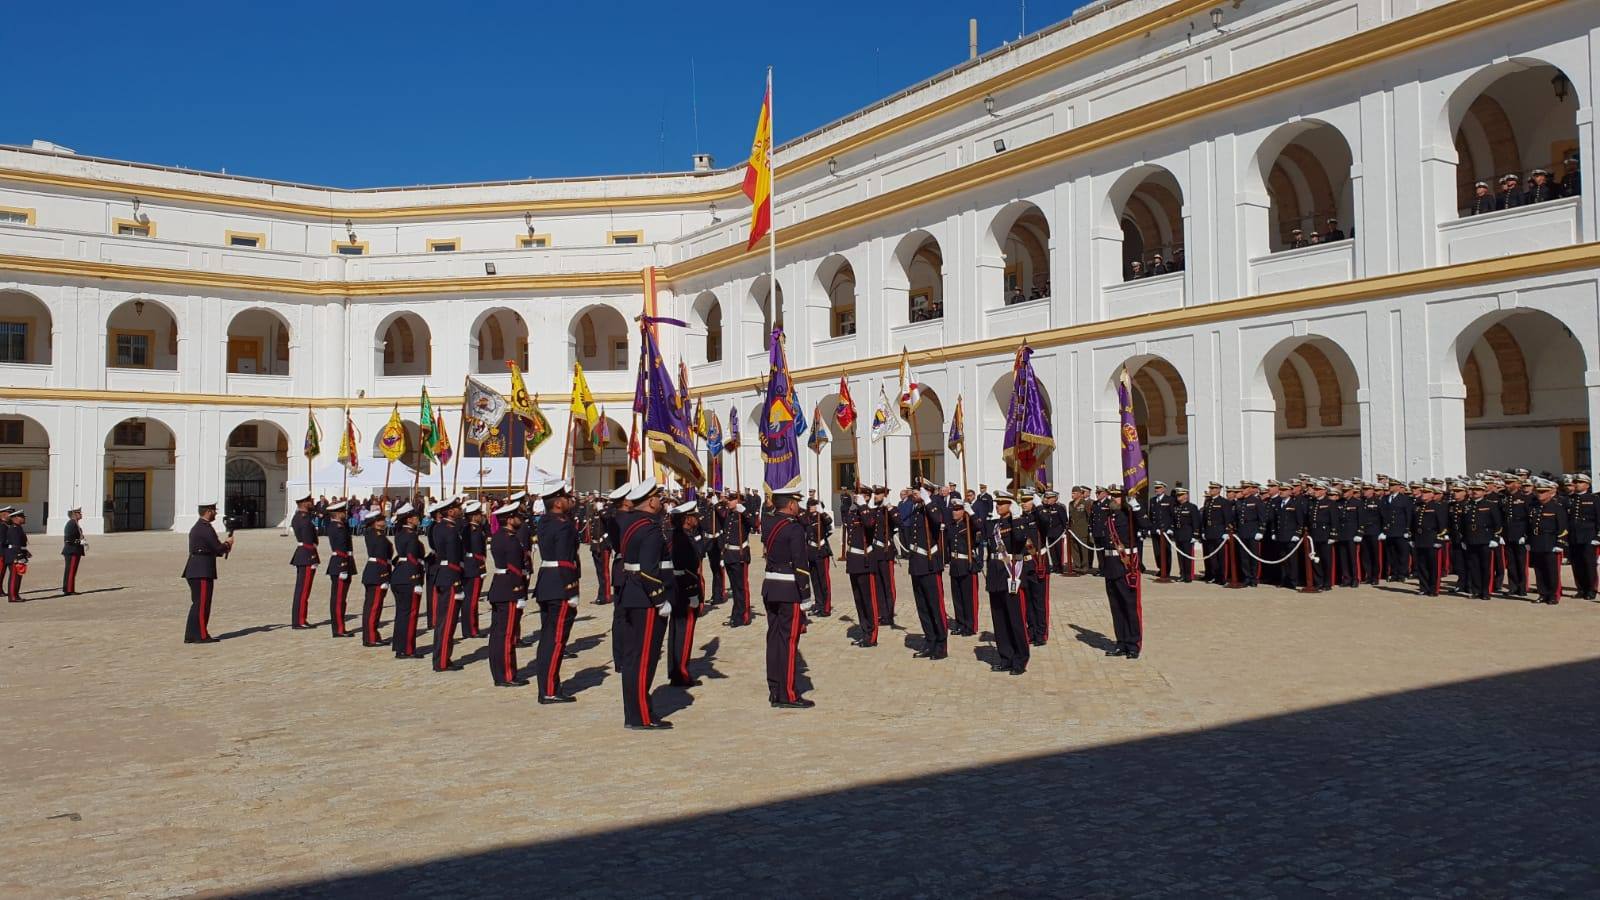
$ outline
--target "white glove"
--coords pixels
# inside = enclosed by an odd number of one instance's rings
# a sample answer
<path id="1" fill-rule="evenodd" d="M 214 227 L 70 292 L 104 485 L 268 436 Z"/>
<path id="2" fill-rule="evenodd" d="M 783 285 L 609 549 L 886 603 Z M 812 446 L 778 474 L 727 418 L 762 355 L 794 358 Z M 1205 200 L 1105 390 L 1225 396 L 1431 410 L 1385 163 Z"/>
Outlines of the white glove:
<path id="1" fill-rule="evenodd" d="M 1386 534 L 1381 532 L 1377 535 L 1377 539 L 1380 541 L 1386 540 Z"/>
<path id="2" fill-rule="evenodd" d="M 1590 541 L 1592 546 L 1600 546 L 1600 539 Z"/>
<path id="3" fill-rule="evenodd" d="M 1363 537 L 1360 535 L 1356 535 L 1353 539 L 1355 543 L 1360 543 L 1363 541 Z"/>
<path id="4" fill-rule="evenodd" d="M 1130 497 L 1126 502 L 1127 507 L 1134 511 L 1138 511 L 1140 508 L 1138 501 Z"/>
<path id="5" fill-rule="evenodd" d="M 566 601 L 569 607 L 576 608 L 579 606 L 579 599 L 576 597 L 572 597 Z"/>
<path id="6" fill-rule="evenodd" d="M 1409 540 L 1411 538 L 1411 534 L 1408 532 L 1403 534 L 1403 539 Z"/>
<path id="7" fill-rule="evenodd" d="M 1526 544 L 1526 537 L 1519 537 L 1518 542 L 1519 545 L 1523 545 Z"/>
<path id="8" fill-rule="evenodd" d="M 1254 534 L 1253 540 L 1258 541 L 1262 540 L 1264 536 L 1262 532 L 1258 532 Z"/>
<path id="9" fill-rule="evenodd" d="M 1170 538 L 1173 533 L 1173 529 L 1166 529 L 1162 532 Z"/>
<path id="10" fill-rule="evenodd" d="M 671 606 L 670 601 L 664 601 L 655 608 L 660 616 L 666 617 L 670 615 L 671 611 Z"/>
<path id="11" fill-rule="evenodd" d="M 1488 547 L 1494 548 L 1498 546 L 1498 542 L 1494 539 L 1490 539 L 1488 543 Z"/>
<path id="12" fill-rule="evenodd" d="M 525 608 L 526 604 L 526 600 L 519 600 L 515 603 L 517 609 L 521 610 Z"/>
<path id="13" fill-rule="evenodd" d="M 815 606 L 814 602 L 810 600 L 807 600 L 800 604 L 800 611 L 804 613 L 810 613 Z"/>
<path id="14" fill-rule="evenodd" d="M 690 600 L 689 605 L 691 609 L 698 609 L 701 605 L 701 598 L 695 597 Z"/>
<path id="15" fill-rule="evenodd" d="M 348 572 L 343 572 L 338 575 L 338 580 L 343 581 L 348 581 L 350 576 Z"/>

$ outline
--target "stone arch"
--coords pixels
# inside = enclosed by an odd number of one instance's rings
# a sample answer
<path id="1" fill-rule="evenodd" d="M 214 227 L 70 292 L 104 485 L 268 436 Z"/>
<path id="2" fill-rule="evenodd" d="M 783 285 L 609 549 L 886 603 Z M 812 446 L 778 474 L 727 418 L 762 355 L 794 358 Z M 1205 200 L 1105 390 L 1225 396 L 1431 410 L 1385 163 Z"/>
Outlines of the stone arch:
<path id="1" fill-rule="evenodd" d="M 0 504 L 22 508 L 27 514 L 27 531 L 35 533 L 49 530 L 53 524 L 47 521 L 51 467 L 50 462 L 51 438 L 47 427 L 39 420 L 25 414 L 0 414 L 0 480 Z M 66 510 L 54 510 L 57 520 L 64 520 Z M 90 504 L 84 503 L 86 514 L 92 512 Z"/>
<path id="2" fill-rule="evenodd" d="M 1136 248 L 1125 237 L 1121 251 L 1121 272 L 1123 280 L 1134 276 L 1132 263 L 1138 260 L 1147 274 L 1159 255 L 1161 268 L 1167 268 L 1180 254 L 1185 242 L 1183 215 L 1184 194 L 1181 183 L 1171 171 L 1159 165 L 1147 164 L 1133 167 L 1116 179 L 1108 190 L 1102 213 L 1106 228 L 1116 228 L 1125 235 L 1131 230 L 1139 236 Z"/>
<path id="3" fill-rule="evenodd" d="M 139 415 L 114 423 L 104 436 L 105 457 L 103 491 L 106 531 L 171 530 L 176 520 L 176 430 L 172 424 L 158 417 Z"/>
<path id="4" fill-rule="evenodd" d="M 253 374 L 286 376 L 290 374 L 292 333 L 288 322 L 279 311 L 262 306 L 255 306 L 241 310 L 230 319 L 226 333 L 226 372 L 233 374 Z"/>
<path id="5" fill-rule="evenodd" d="M 178 367 L 179 333 L 177 315 L 165 302 L 143 297 L 127 300 L 113 308 L 106 318 L 106 366 L 111 367 L 175 371 Z"/>
<path id="6" fill-rule="evenodd" d="M 720 362 L 723 357 L 724 340 L 723 331 L 723 313 L 721 301 L 712 291 L 703 291 L 694 299 L 690 325 L 692 335 L 698 332 L 702 339 L 688 341 L 691 358 L 696 365 Z"/>
<path id="7" fill-rule="evenodd" d="M 624 371 L 630 368 L 631 333 L 626 318 L 616 308 L 603 304 L 595 304 L 586 307 L 573 317 L 568 334 L 569 364 L 574 362 L 582 365 L 586 371 Z"/>
<path id="8" fill-rule="evenodd" d="M 1293 229 L 1300 229 L 1306 242 L 1312 242 L 1311 234 L 1326 238 L 1336 230 L 1347 236 L 1352 232 L 1354 203 L 1351 171 L 1353 156 L 1347 136 L 1338 128 L 1322 120 L 1306 119 L 1278 127 L 1263 141 L 1254 158 L 1250 182 L 1264 189 L 1269 203 L 1267 246 L 1273 252 L 1293 247 Z"/>
<path id="9" fill-rule="evenodd" d="M 747 353 L 754 353 L 756 347 L 765 352 L 770 349 L 771 334 L 774 328 L 782 326 L 785 319 L 785 294 L 781 281 L 776 285 L 777 304 L 772 303 L 771 276 L 763 274 L 752 281 L 747 297 L 745 322 L 747 339 L 745 343 Z"/>
<path id="10" fill-rule="evenodd" d="M 1341 346 L 1324 335 L 1286 337 L 1265 353 L 1257 374 L 1264 379 L 1276 406 L 1274 430 L 1276 476 L 1287 477 L 1302 472 L 1333 476 L 1361 477 L 1362 473 L 1361 421 L 1356 398 L 1360 387 L 1359 370 Z"/>
<path id="11" fill-rule="evenodd" d="M 857 280 L 853 267 L 847 258 L 840 254 L 833 254 L 822 261 L 818 268 L 815 286 L 821 293 L 822 303 L 827 312 L 827 332 L 830 337 L 840 337 L 854 335 L 857 330 Z"/>
<path id="12" fill-rule="evenodd" d="M 1559 318 L 1538 309 L 1495 310 L 1472 321 L 1457 335 L 1448 355 L 1466 388 L 1462 439 L 1468 471 L 1523 466 L 1536 471 L 1562 472 L 1575 467 L 1578 447 L 1574 442 L 1588 429 L 1587 390 L 1583 378 L 1591 363 L 1583 344 Z"/>
<path id="13" fill-rule="evenodd" d="M 853 487 L 860 479 L 855 452 L 855 445 L 851 431 L 839 428 L 834 418 L 841 399 L 839 393 L 828 393 L 813 407 L 821 421 L 811 426 L 828 428 L 830 438 L 829 449 L 829 468 L 831 475 L 830 483 L 835 486 L 835 492 Z M 834 509 L 834 499 L 823 497 L 824 501 L 828 502 L 830 510 Z M 855 428 L 862 427 L 858 422 Z"/>
<path id="14" fill-rule="evenodd" d="M 895 247 L 885 272 L 886 306 L 890 327 L 923 321 L 942 319 L 944 314 L 944 275 L 942 250 L 936 236 L 919 228 L 902 237 Z M 897 302 L 903 292 L 905 303 Z"/>
<path id="15" fill-rule="evenodd" d="M 289 476 L 289 433 L 276 422 L 264 419 L 251 419 L 233 426 L 227 437 L 221 514 L 231 518 L 238 528 L 262 528 L 276 526 L 287 518 L 286 486 Z"/>
<path id="16" fill-rule="evenodd" d="M 920 389 L 922 401 L 912 415 L 911 427 L 913 436 L 911 447 L 913 455 L 912 470 L 913 478 L 925 477 L 938 484 L 946 482 L 945 461 L 944 405 L 937 392 L 924 384 Z"/>
<path id="17" fill-rule="evenodd" d="M 985 236 L 985 242 L 991 252 L 1002 259 L 1002 304 L 1007 305 L 1048 297 L 1051 291 L 1050 250 L 1051 231 L 1048 219 L 1042 209 L 1031 201 L 1019 200 L 1006 205 L 996 216 Z"/>
<path id="18" fill-rule="evenodd" d="M 0 290 L 0 365 L 26 365 L 49 366 L 53 358 L 53 317 L 49 306 L 35 294 L 16 289 Z"/>
<path id="19" fill-rule="evenodd" d="M 1578 149 L 1577 112 L 1582 106 L 1580 85 L 1556 65 L 1536 57 L 1521 57 L 1492 64 L 1474 72 L 1455 87 L 1441 108 L 1441 129 L 1456 152 L 1455 185 L 1456 212 L 1465 215 L 1472 207 L 1475 183 L 1484 181 L 1497 193 L 1498 179 L 1509 172 L 1520 175 L 1523 190 L 1532 182 L 1531 170 L 1541 168 L 1551 171 L 1553 180 L 1559 180 L 1565 155 Z M 1567 96 L 1558 99 L 1555 88 L 1558 78 Z"/>
<path id="20" fill-rule="evenodd" d="M 431 344 L 431 332 L 425 320 L 412 311 L 393 312 L 379 323 L 376 333 L 378 341 L 375 351 L 377 358 L 377 371 L 383 376 L 427 376 L 431 374 L 432 349 Z"/>
<path id="21" fill-rule="evenodd" d="M 629 480 L 627 446 L 629 436 L 627 427 L 608 417 L 603 417 L 597 429 L 603 427 L 606 432 L 606 442 L 603 449 L 596 451 L 593 445 L 593 435 L 585 423 L 579 422 L 573 430 L 573 485 L 577 491 L 609 491 Z"/>
<path id="22" fill-rule="evenodd" d="M 474 372 L 480 374 L 501 374 L 506 372 L 506 362 L 514 359 L 524 371 L 528 368 L 530 333 L 525 319 L 516 311 L 508 307 L 495 307 L 483 311 L 474 322 L 472 332 L 472 345 L 477 351 L 471 355 L 474 360 Z"/>

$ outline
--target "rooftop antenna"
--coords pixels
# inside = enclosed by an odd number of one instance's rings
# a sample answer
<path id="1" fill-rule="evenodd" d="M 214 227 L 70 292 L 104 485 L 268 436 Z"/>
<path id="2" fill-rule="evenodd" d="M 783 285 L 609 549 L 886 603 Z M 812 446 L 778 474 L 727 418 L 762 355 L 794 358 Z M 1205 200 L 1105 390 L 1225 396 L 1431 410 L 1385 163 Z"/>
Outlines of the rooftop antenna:
<path id="1" fill-rule="evenodd" d="M 1026 0 L 1020 0 L 1021 14 L 1019 29 L 1019 41 L 1026 33 Z"/>
<path id="2" fill-rule="evenodd" d="M 697 83 L 695 61 L 691 56 L 691 91 L 692 113 L 695 153 L 699 154 L 701 147 L 698 126 Z"/>

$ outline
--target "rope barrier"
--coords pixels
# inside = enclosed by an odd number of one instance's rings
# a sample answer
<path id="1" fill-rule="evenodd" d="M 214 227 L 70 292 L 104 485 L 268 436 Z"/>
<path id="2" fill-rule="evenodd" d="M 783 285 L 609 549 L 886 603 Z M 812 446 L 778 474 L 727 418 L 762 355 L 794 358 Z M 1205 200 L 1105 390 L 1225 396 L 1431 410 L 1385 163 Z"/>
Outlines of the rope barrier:
<path id="1" fill-rule="evenodd" d="M 1267 565 L 1278 565 L 1286 562 L 1295 556 L 1304 540 L 1304 536 L 1297 537 L 1286 555 L 1276 560 L 1265 559 L 1255 554 L 1246 542 L 1234 535 L 1228 535 L 1238 543 L 1245 553 L 1258 562 Z M 1317 561 L 1313 555 L 1313 562 Z"/>
<path id="2" fill-rule="evenodd" d="M 1225 537 L 1215 550 L 1208 554 L 1192 555 L 1185 553 L 1173 539 L 1165 532 L 1155 532 L 1166 541 L 1169 547 L 1179 555 L 1194 562 L 1208 561 L 1227 546 L 1227 539 L 1230 535 Z"/>

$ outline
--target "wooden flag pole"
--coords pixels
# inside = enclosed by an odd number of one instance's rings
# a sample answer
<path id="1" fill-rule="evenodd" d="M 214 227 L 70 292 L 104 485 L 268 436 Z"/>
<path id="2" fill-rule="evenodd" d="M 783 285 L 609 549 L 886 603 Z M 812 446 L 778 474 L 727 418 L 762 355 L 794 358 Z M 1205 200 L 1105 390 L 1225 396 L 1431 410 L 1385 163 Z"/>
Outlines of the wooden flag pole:
<path id="1" fill-rule="evenodd" d="M 505 456 L 507 463 L 506 497 L 509 497 L 513 492 L 514 479 L 513 474 L 514 470 L 510 439 L 515 433 L 514 425 L 517 417 L 508 413 L 507 420 L 508 430 Z M 523 443 L 526 447 L 526 425 L 524 424 Z"/>
<path id="2" fill-rule="evenodd" d="M 451 496 L 455 495 L 459 488 L 459 468 L 465 449 L 464 433 L 467 414 L 466 392 L 469 384 L 470 376 L 464 376 L 460 417 L 460 421 L 458 425 L 458 440 L 455 450 L 455 460 L 451 480 Z"/>
<path id="3" fill-rule="evenodd" d="M 342 465 L 343 472 L 341 492 L 341 497 L 348 497 L 349 456 L 347 455 L 346 459 Z M 352 429 L 349 417 L 348 407 L 345 408 L 346 418 L 346 425 L 341 434 L 341 444 L 348 440 L 353 441 Z M 354 447 L 352 446 L 349 451 L 354 452 Z"/>
<path id="4" fill-rule="evenodd" d="M 965 453 L 964 438 L 963 434 L 963 440 L 962 449 L 959 455 L 961 461 L 962 475 L 962 489 L 964 495 L 968 489 L 968 466 Z"/>

